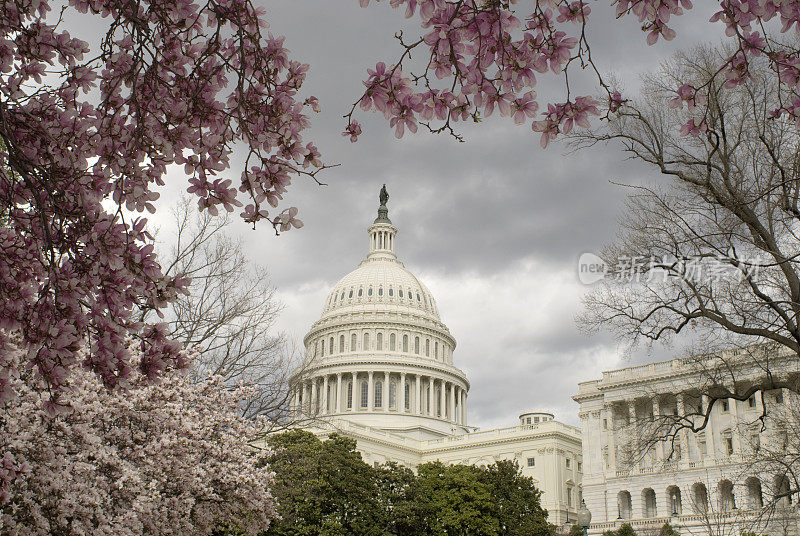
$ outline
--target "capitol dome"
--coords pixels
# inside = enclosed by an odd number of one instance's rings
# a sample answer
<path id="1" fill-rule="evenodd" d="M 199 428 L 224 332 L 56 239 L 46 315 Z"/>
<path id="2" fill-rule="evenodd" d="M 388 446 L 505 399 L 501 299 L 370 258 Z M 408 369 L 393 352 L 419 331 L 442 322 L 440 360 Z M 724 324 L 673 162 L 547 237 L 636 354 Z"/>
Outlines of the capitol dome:
<path id="1" fill-rule="evenodd" d="M 320 319 L 314 323 L 304 339 L 305 361 L 292 377 L 294 411 L 301 417 L 326 420 L 345 419 L 350 422 L 383 430 L 410 434 L 419 438 L 434 438 L 466 431 L 466 401 L 469 383 L 464 373 L 453 364 L 453 351 L 457 343 L 442 320 L 430 290 L 400 262 L 395 253 L 396 228 L 389 219 L 383 191 L 378 216 L 369 228 L 369 253 L 359 266 L 336 283 L 324 302 Z"/>

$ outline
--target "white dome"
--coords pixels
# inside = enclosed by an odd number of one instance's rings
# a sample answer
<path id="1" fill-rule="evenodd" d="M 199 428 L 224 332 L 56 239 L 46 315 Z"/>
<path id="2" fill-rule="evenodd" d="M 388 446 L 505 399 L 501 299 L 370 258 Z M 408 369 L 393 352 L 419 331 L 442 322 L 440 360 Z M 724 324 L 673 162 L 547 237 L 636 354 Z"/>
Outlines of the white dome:
<path id="1" fill-rule="evenodd" d="M 434 300 L 428 288 L 423 284 L 396 259 L 380 257 L 365 259 L 357 269 L 344 276 L 332 289 L 323 307 L 323 316 L 333 312 L 339 313 L 349 309 L 365 310 L 366 309 L 407 308 L 416 313 L 425 312 L 437 320 L 439 319 L 438 311 Z"/>
<path id="2" fill-rule="evenodd" d="M 430 437 L 440 437 L 466 428 L 466 399 L 469 383 L 464 373 L 453 364 L 453 352 L 457 343 L 441 320 L 430 290 L 397 259 L 394 250 L 396 230 L 389 219 L 386 206 L 381 204 L 378 217 L 368 230 L 370 245 L 369 253 L 359 266 L 336 283 L 325 301 L 320 319 L 314 323 L 304 338 L 306 353 L 304 364 L 293 374 L 294 406 L 298 415 L 316 418 L 339 418 L 361 425 Z"/>

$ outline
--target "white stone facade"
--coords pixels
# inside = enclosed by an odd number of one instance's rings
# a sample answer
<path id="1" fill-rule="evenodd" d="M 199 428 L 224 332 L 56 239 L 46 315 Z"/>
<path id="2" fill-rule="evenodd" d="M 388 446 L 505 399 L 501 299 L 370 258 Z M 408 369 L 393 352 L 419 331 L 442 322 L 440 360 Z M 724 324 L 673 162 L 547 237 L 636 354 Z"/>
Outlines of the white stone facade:
<path id="1" fill-rule="evenodd" d="M 355 271 L 342 278 L 333 288 L 323 306 L 321 318 L 313 324 L 305 338 L 305 362 L 291 377 L 294 413 L 308 428 L 322 438 L 334 432 L 353 438 L 367 463 L 398 462 L 413 468 L 422 463 L 437 460 L 447 463 L 490 464 L 500 460 L 517 460 L 524 473 L 534 478 L 542 492 L 542 504 L 550 513 L 549 521 L 560 524 L 573 519 L 580 503 L 581 461 L 580 430 L 554 420 L 550 413 L 521 414 L 519 426 L 478 432 L 467 425 L 468 378 L 453 362 L 456 341 L 441 320 L 432 293 L 398 260 L 394 250 L 397 230 L 389 220 L 385 206 L 380 207 L 378 219 L 368 228 L 370 252 Z"/>
<path id="2" fill-rule="evenodd" d="M 693 412 L 700 414 L 708 405 L 708 399 L 698 393 L 701 380 L 696 360 L 675 359 L 668 361 L 604 372 L 601 379 L 581 383 L 574 399 L 580 406 L 583 452 L 583 496 L 594 520 L 589 534 L 599 534 L 628 521 L 638 531 L 657 528 L 667 521 L 679 526 L 681 533 L 739 536 L 741 531 L 774 534 L 797 534 L 796 505 L 786 498 L 779 501 L 778 508 L 765 515 L 761 508 L 770 501 L 772 491 L 784 485 L 772 474 L 760 474 L 754 461 L 761 441 L 779 441 L 781 430 L 761 430 L 759 418 L 763 410 L 761 392 L 745 401 L 719 401 L 713 406 L 707 428 L 698 434 L 682 430 L 675 441 L 657 443 L 634 463 L 624 456 L 625 447 L 633 442 L 630 435 L 643 428 L 641 423 L 654 422 L 662 415 L 686 415 Z M 798 403 L 786 389 L 762 393 L 774 412 Z M 738 378 L 746 381 L 746 373 Z"/>

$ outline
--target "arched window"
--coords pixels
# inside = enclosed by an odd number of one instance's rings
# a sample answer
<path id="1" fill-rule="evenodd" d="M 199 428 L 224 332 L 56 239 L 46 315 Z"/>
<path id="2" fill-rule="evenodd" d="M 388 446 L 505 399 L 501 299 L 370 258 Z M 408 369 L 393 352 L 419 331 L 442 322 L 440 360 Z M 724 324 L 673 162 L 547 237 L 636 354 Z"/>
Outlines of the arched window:
<path id="1" fill-rule="evenodd" d="M 425 346 L 425 353 L 426 357 L 429 357 L 430 355 L 430 339 L 426 339 Z"/>
<path id="2" fill-rule="evenodd" d="M 333 299 L 333 303 L 336 303 L 337 302 L 338 294 L 334 294 Z"/>
<path id="3" fill-rule="evenodd" d="M 417 300 L 419 302 L 421 302 L 421 298 L 419 293 L 416 294 Z"/>
<path id="4" fill-rule="evenodd" d="M 357 335 L 354 333 L 352 333 L 351 336 L 350 351 L 354 353 L 357 349 Z"/>
<path id="5" fill-rule="evenodd" d="M 370 287 L 368 290 L 368 296 L 372 296 L 373 292 L 372 288 Z"/>
<path id="6" fill-rule="evenodd" d="M 382 296 L 383 295 L 383 291 L 382 287 L 379 287 L 378 292 L 378 296 Z"/>
<path id="7" fill-rule="evenodd" d="M 419 355 L 420 351 L 420 341 L 419 337 L 415 337 L 414 348 L 414 350 L 415 354 Z"/>
<path id="8" fill-rule="evenodd" d="M 321 341 L 321 356 L 325 357 L 325 343 L 324 339 L 322 340 Z"/>
<path id="9" fill-rule="evenodd" d="M 408 352 L 408 335 L 403 335 L 403 348 L 402 348 L 404 352 Z"/>
<path id="10" fill-rule="evenodd" d="M 396 383 L 390 380 L 389 385 L 389 401 L 388 399 L 390 409 L 396 409 Z"/>
<path id="11" fill-rule="evenodd" d="M 329 350 L 332 355 L 334 352 L 334 338 L 332 337 L 330 337 L 329 342 Z"/>
<path id="12" fill-rule="evenodd" d="M 394 333 L 391 333 L 389 339 L 389 350 L 391 351 L 395 351 L 396 343 L 396 337 Z"/>
<path id="13" fill-rule="evenodd" d="M 401 289 L 400 288 L 398 292 L 399 294 L 399 298 L 403 298 L 403 290 Z"/>
<path id="14" fill-rule="evenodd" d="M 667 498 L 670 509 L 669 512 L 670 515 L 682 515 L 682 500 L 680 488 L 677 486 L 669 486 L 666 490 Z M 654 515 L 651 517 L 655 517 L 655 513 Z"/>
<path id="15" fill-rule="evenodd" d="M 343 289 L 342 293 L 341 291 L 340 300 L 344 300 L 345 295 L 345 291 Z"/>
<path id="16" fill-rule="evenodd" d="M 620 491 L 617 496 L 618 506 L 618 516 L 622 519 L 630 519 L 632 516 L 632 507 L 631 496 L 628 491 Z"/>
<path id="17" fill-rule="evenodd" d="M 376 336 L 376 349 L 380 351 L 384 350 L 383 349 L 383 334 L 379 332 Z"/>
<path id="18" fill-rule="evenodd" d="M 438 359 L 439 355 L 439 348 L 438 341 L 436 341 L 434 345 L 434 355 L 435 359 Z"/>
<path id="19" fill-rule="evenodd" d="M 409 396 L 410 392 L 409 385 L 407 382 L 404 387 L 405 397 L 404 395 L 405 401 L 405 409 L 408 410 L 410 409 L 410 398 Z"/>
<path id="20" fill-rule="evenodd" d="M 374 390 L 374 407 L 378 408 L 382 406 L 382 394 L 383 382 L 376 380 Z"/>
<path id="21" fill-rule="evenodd" d="M 339 353 L 341 353 L 345 351 L 345 338 L 343 334 L 341 334 L 339 340 Z"/>
<path id="22" fill-rule="evenodd" d="M 352 408 L 353 398 L 353 382 L 351 381 L 352 382 L 348 382 L 347 393 L 347 409 L 351 409 Z"/>
<path id="23" fill-rule="evenodd" d="M 363 338 L 363 351 L 368 351 L 369 349 L 369 333 L 364 333 Z"/>
<path id="24" fill-rule="evenodd" d="M 351 298 L 353 298 L 353 289 L 350 289 L 348 297 Z"/>
<path id="25" fill-rule="evenodd" d="M 732 483 L 728 480 L 724 479 L 718 483 L 718 492 L 720 499 L 720 506 L 722 511 L 725 512 L 732 510 L 736 506 L 735 501 Z"/>
<path id="26" fill-rule="evenodd" d="M 654 490 L 651 488 L 645 488 L 642 493 L 642 497 L 644 509 L 644 518 L 652 518 L 657 516 L 657 511 L 656 496 Z"/>
<path id="27" fill-rule="evenodd" d="M 363 288 L 359 288 L 358 291 L 358 297 L 362 297 L 363 292 Z"/>
<path id="28" fill-rule="evenodd" d="M 441 416 L 442 414 L 441 397 L 441 388 L 437 388 L 435 391 L 435 398 L 436 396 L 435 404 L 436 412 L 436 416 Z"/>
<path id="29" fill-rule="evenodd" d="M 393 295 L 393 289 L 391 286 L 388 291 L 388 294 L 391 298 Z"/>
<path id="30" fill-rule="evenodd" d="M 702 514 L 708 512 L 708 493 L 705 484 L 701 483 L 695 483 L 692 487 L 692 501 L 694 508 L 696 514 Z"/>
<path id="31" fill-rule="evenodd" d="M 361 386 L 360 400 L 360 404 L 361 408 L 368 408 L 368 384 L 366 381 L 362 381 Z"/>

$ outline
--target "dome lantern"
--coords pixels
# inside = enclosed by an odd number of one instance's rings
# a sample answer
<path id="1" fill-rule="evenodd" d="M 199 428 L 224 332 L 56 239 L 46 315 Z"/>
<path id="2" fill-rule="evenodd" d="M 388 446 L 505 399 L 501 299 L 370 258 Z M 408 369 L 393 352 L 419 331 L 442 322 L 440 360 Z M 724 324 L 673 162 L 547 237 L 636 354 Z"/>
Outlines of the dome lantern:
<path id="1" fill-rule="evenodd" d="M 396 258 L 394 251 L 394 243 L 397 230 L 393 225 L 388 216 L 388 209 L 386 205 L 389 198 L 385 183 L 380 192 L 379 199 L 381 203 L 378 210 L 378 216 L 368 230 L 370 238 L 370 252 L 368 258 L 383 257 Z"/>

